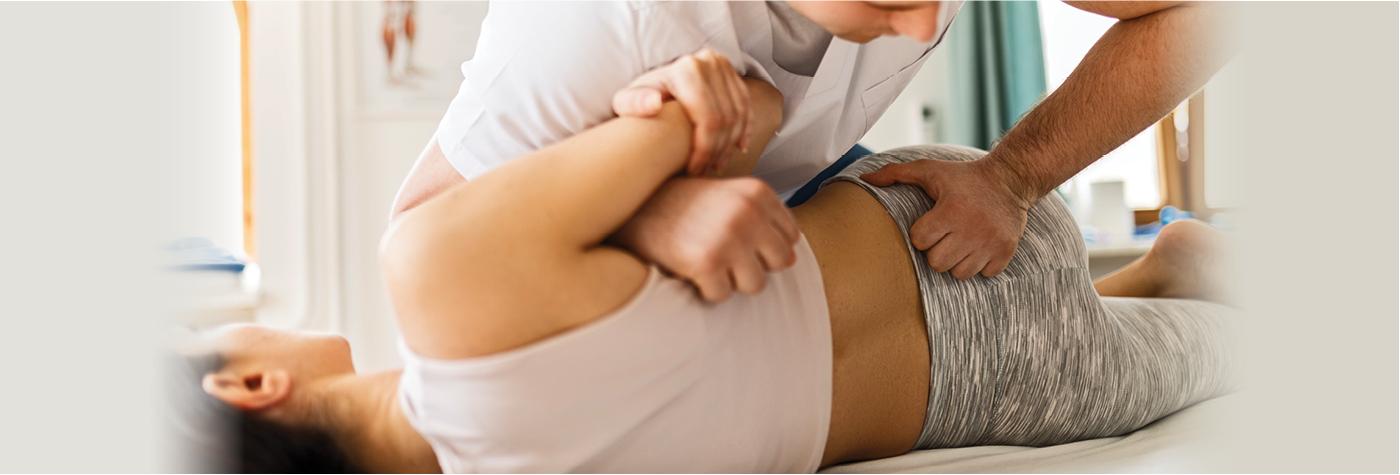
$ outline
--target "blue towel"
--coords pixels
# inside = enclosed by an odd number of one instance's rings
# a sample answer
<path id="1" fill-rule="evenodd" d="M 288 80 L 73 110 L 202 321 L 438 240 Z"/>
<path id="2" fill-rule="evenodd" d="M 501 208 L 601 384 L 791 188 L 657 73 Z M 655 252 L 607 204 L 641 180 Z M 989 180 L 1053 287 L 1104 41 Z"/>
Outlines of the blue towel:
<path id="1" fill-rule="evenodd" d="M 857 143 L 841 157 L 819 173 L 796 191 L 788 200 L 786 204 L 789 207 L 795 207 L 802 204 L 813 196 L 819 188 L 821 183 L 830 177 L 835 175 L 855 161 L 874 152 Z"/>

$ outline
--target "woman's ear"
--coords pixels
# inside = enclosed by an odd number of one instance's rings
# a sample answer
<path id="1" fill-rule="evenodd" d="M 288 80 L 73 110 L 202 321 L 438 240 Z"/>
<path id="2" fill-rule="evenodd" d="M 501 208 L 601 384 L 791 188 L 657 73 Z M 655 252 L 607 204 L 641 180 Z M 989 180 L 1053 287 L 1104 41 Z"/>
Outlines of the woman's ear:
<path id="1" fill-rule="evenodd" d="M 290 392 L 291 380 L 286 370 L 276 369 L 256 372 L 240 373 L 229 371 L 206 374 L 202 381 L 202 386 L 205 392 L 227 404 L 244 411 L 256 411 L 271 408 L 286 400 Z"/>

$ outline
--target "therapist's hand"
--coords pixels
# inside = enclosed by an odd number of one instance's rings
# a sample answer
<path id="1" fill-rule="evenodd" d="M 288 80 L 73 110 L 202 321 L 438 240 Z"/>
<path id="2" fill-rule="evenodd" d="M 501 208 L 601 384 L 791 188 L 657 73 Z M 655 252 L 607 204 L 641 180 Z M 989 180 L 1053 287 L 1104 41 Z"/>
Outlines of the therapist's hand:
<path id="1" fill-rule="evenodd" d="M 792 214 L 764 182 L 750 177 L 722 179 L 681 177 L 670 180 L 611 238 L 612 242 L 633 252 L 694 285 L 703 299 L 710 302 L 721 302 L 736 292 L 751 294 L 763 291 L 768 273 L 791 267 L 796 261 L 794 246 L 800 235 Z"/>
<path id="2" fill-rule="evenodd" d="M 696 176 L 723 169 L 735 152 L 747 150 L 751 133 L 748 89 L 728 60 L 720 53 L 707 48 L 695 53 L 684 56 L 667 65 L 646 73 L 615 94 L 612 103 L 614 111 L 619 116 L 650 117 L 660 112 L 663 102 L 673 98 L 680 102 L 695 127 L 691 156 L 687 162 L 686 170 L 689 175 Z"/>
<path id="3" fill-rule="evenodd" d="M 920 186 L 934 201 L 932 209 L 914 222 L 909 231 L 911 243 L 919 250 L 925 251 L 928 264 L 938 272 L 951 272 L 954 277 L 964 280 L 979 274 L 990 278 L 1004 270 L 1012 258 L 1026 225 L 1028 209 L 1035 199 L 1024 196 L 1014 180 L 991 162 L 984 160 L 965 162 L 923 160 L 889 165 L 860 177 L 874 186 L 887 186 L 898 183 Z"/>

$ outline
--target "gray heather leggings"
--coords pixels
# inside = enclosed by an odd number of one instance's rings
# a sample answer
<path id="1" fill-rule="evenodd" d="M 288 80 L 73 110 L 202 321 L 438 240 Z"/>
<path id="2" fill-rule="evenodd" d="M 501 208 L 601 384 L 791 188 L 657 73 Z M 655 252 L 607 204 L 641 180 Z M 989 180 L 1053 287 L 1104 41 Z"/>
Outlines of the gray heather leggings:
<path id="1" fill-rule="evenodd" d="M 931 384 L 924 426 L 916 447 L 921 449 L 981 445 L 1042 446 L 1127 433 L 1188 406 L 1226 392 L 1231 385 L 1227 362 L 1231 309 L 1217 304 L 1186 300 L 1099 297 L 1091 283 L 1084 244 L 1065 203 L 1052 193 L 1030 209 L 1026 231 L 1007 270 L 992 278 L 975 277 L 965 282 L 932 270 L 918 250 L 908 247 L 916 268 L 929 337 Z M 862 182 L 857 176 L 888 164 L 924 159 L 967 161 L 979 158 L 986 152 L 958 146 L 922 146 L 897 149 L 863 158 L 830 179 L 857 183 L 878 199 L 906 233 L 914 221 L 931 207 L 932 201 L 918 188 L 901 184 L 881 189 Z"/>

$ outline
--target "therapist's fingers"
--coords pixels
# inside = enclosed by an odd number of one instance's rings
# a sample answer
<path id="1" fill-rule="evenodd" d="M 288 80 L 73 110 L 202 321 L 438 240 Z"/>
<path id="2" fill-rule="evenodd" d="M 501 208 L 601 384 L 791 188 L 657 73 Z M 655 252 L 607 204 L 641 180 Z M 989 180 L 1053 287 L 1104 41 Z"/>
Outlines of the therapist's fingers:
<path id="1" fill-rule="evenodd" d="M 721 302 L 727 299 L 733 292 L 733 282 L 727 270 L 721 270 L 721 272 L 700 275 L 692 278 L 691 281 L 696 288 L 703 300 L 713 303 Z"/>
<path id="2" fill-rule="evenodd" d="M 659 113 L 664 102 L 672 97 L 665 83 L 666 77 L 670 72 L 663 68 L 651 71 L 635 79 L 626 87 L 614 94 L 612 104 L 614 112 L 619 116 L 642 117 L 650 117 Z"/>
<path id="3" fill-rule="evenodd" d="M 682 105 L 695 128 L 691 157 L 687 163 L 687 172 L 691 175 L 702 175 L 709 167 L 715 154 L 715 149 L 720 146 L 716 133 L 725 122 L 718 102 L 707 82 L 704 65 L 700 59 L 693 55 L 678 60 L 679 72 L 668 76 L 666 85 L 671 93 Z"/>
<path id="4" fill-rule="evenodd" d="M 911 184 L 920 184 L 921 175 L 917 169 L 919 162 L 908 162 L 904 163 L 894 163 L 885 165 L 873 172 L 866 173 L 860 176 L 860 179 L 872 185 L 881 187 L 888 186 L 898 183 Z"/>
<path id="5" fill-rule="evenodd" d="M 672 63 L 645 74 L 614 95 L 612 106 L 618 116 L 649 117 L 659 113 L 665 100 L 673 98 L 681 104 L 695 128 L 692 150 L 686 169 L 688 174 L 700 175 L 709 170 L 721 170 L 732 155 L 747 147 L 749 136 L 749 92 L 725 55 L 707 48 L 693 54 L 683 56 Z"/>
<path id="6" fill-rule="evenodd" d="M 966 244 L 950 235 L 941 240 L 926 252 L 926 260 L 930 267 L 939 272 L 947 272 L 951 270 L 959 263 L 971 253 Z"/>
<path id="7" fill-rule="evenodd" d="M 751 113 L 749 92 L 738 73 L 728 61 L 722 61 L 721 66 L 731 99 L 735 107 L 736 119 L 733 129 L 736 135 L 734 145 L 739 152 L 747 152 L 749 137 L 751 133 L 750 126 Z"/>
<path id="8" fill-rule="evenodd" d="M 966 257 L 951 269 L 951 273 L 957 280 L 966 280 L 976 275 L 985 268 L 990 258 L 983 253 L 974 253 Z"/>
<path id="9" fill-rule="evenodd" d="M 705 83 L 717 109 L 719 120 L 717 124 L 706 124 L 710 127 L 709 132 L 714 138 L 715 146 L 711 154 L 711 169 L 717 171 L 727 162 L 734 151 L 734 145 L 737 141 L 736 127 L 737 121 L 737 110 L 731 87 L 729 83 L 734 75 L 733 70 L 723 56 L 712 50 L 706 49 L 697 54 L 702 63 L 702 73 L 705 79 Z"/>
<path id="10" fill-rule="evenodd" d="M 654 86 L 648 85 L 635 85 L 621 90 L 614 95 L 612 105 L 614 113 L 619 116 L 626 117 L 651 117 L 659 113 L 666 96 L 664 91 Z"/>
<path id="11" fill-rule="evenodd" d="M 1011 256 L 1005 256 L 996 258 L 989 261 L 979 274 L 985 277 L 994 277 L 1008 267 Z"/>
<path id="12" fill-rule="evenodd" d="M 760 292 L 765 288 L 767 280 L 767 273 L 763 270 L 757 255 L 750 255 L 742 259 L 737 259 L 730 272 L 734 283 L 734 288 L 741 293 L 750 294 L 755 294 Z"/>
<path id="13" fill-rule="evenodd" d="M 759 237 L 754 241 L 760 261 L 763 265 L 763 269 L 770 272 L 783 270 L 793 265 L 797 259 L 793 243 L 789 242 L 780 230 L 773 226 L 759 231 Z"/>
<path id="14" fill-rule="evenodd" d="M 800 230 L 790 209 L 785 206 L 782 200 L 765 185 L 768 194 L 760 200 L 760 207 L 769 217 L 772 224 L 782 235 L 788 244 L 794 244 L 800 239 Z"/>
<path id="15" fill-rule="evenodd" d="M 909 230 L 910 242 L 916 249 L 927 250 L 931 248 L 949 234 L 951 230 L 945 221 L 932 211 L 917 218 Z"/>

